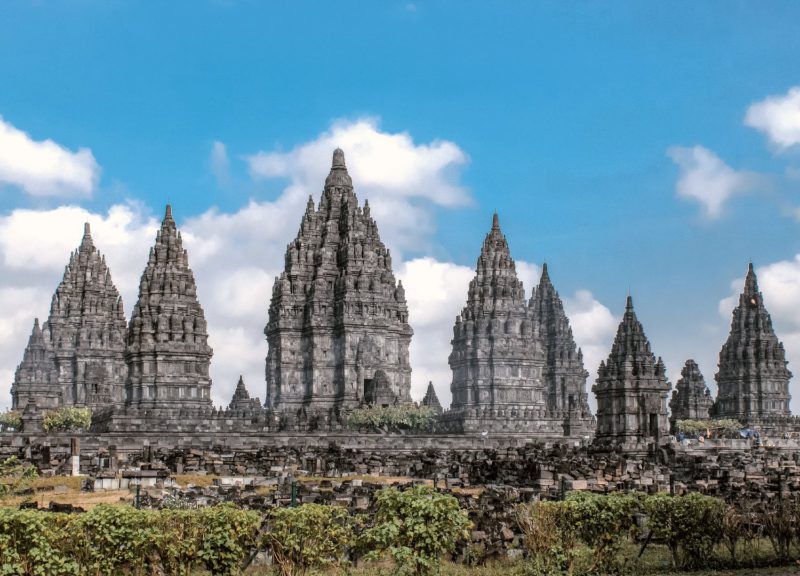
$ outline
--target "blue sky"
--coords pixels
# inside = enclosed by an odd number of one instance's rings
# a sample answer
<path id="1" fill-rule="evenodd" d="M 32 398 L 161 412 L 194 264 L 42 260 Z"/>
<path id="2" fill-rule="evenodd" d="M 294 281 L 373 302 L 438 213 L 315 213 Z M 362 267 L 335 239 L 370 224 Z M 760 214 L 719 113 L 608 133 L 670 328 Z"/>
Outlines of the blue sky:
<path id="1" fill-rule="evenodd" d="M 800 165 L 790 89 L 800 84 L 800 5 L 792 2 L 491 2 L 125 2 L 119 1 L 35 2 L 10 0 L 0 8 L 0 117 L 35 143 L 50 140 L 69 154 L 90 150 L 91 183 L 65 185 L 52 175 L 36 188 L 0 165 L 0 244 L 5 260 L 0 290 L 39 290 L 0 320 L 5 329 L 0 356 L 0 394 L 3 398 L 31 326 L 22 311 L 43 317 L 69 251 L 81 239 L 63 207 L 78 207 L 71 217 L 109 219 L 109 209 L 127 207 L 131 222 L 122 226 L 138 244 L 148 244 L 154 220 L 170 200 L 180 222 L 202 240 L 205 231 L 222 229 L 250 206 L 285 206 L 288 224 L 248 220 L 255 228 L 276 228 L 263 251 L 245 237 L 226 246 L 252 259 L 230 273 L 259 307 L 229 311 L 214 302 L 239 293 L 223 287 L 204 303 L 221 329 L 247 332 L 235 346 L 254 348 L 240 359 L 218 341 L 216 360 L 227 366 L 214 376 L 220 404 L 235 387 L 235 362 L 241 360 L 252 394 L 264 396 L 255 363 L 267 353 L 256 327 L 264 325 L 271 278 L 280 267 L 280 252 L 295 233 L 301 212 L 294 214 L 293 189 L 318 193 L 323 183 L 299 152 L 316 143 L 331 143 L 366 120 L 376 135 L 406 135 L 432 185 L 403 178 L 355 188 L 373 204 L 408 208 L 421 225 L 377 221 L 406 263 L 438 265 L 445 286 L 450 273 L 467 280 L 494 209 L 498 211 L 514 256 L 532 276 L 545 258 L 557 287 L 584 324 L 580 331 L 596 359 L 606 354 L 629 289 L 656 353 L 664 355 L 673 383 L 685 358 L 696 357 L 709 383 L 729 324 L 731 284 L 743 277 L 749 258 L 760 268 L 767 302 L 793 361 L 800 363 L 800 278 L 798 220 Z M 447 328 L 466 295 L 448 288 L 446 317 L 428 318 L 421 311 L 417 335 L 438 342 L 439 360 L 418 358 L 420 379 L 433 379 L 441 395 L 447 396 Z M 57 253 L 38 268 L 13 256 L 25 251 L 9 231 L 25 209 L 33 227 L 51 215 L 64 228 L 39 228 L 25 243 L 42 242 Z M 108 253 L 116 281 L 133 284 L 144 265 L 126 248 L 104 247 L 101 225 L 97 245 Z M 198 280 L 213 281 L 216 261 L 204 255 L 198 243 Z M 426 164 L 426 155 L 445 142 L 454 147 L 442 163 Z M 280 170 L 259 171 L 254 159 L 260 152 L 283 163 Z M 122 287 L 127 312 L 131 311 L 136 288 Z M 752 105 L 778 103 L 761 115 L 747 116 Z M 709 210 L 708 190 L 721 190 L 722 200 Z M 460 190 L 453 200 L 439 194 L 444 185 Z M 427 286 L 418 280 L 420 307 Z M 348 164 L 360 162 L 347 148 Z"/>

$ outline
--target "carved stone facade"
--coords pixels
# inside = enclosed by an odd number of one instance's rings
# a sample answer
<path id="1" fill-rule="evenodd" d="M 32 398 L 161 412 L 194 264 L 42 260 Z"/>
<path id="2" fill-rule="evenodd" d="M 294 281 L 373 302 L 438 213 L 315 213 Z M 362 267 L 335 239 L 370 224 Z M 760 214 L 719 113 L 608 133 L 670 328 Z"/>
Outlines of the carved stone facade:
<path id="1" fill-rule="evenodd" d="M 265 332 L 269 348 L 266 365 L 267 405 L 284 415 L 287 421 L 322 426 L 335 424 L 345 411 L 368 401 L 381 404 L 410 402 L 410 368 L 408 348 L 412 334 L 403 286 L 394 278 L 390 253 L 381 241 L 367 202 L 360 208 L 341 150 L 336 149 L 318 208 L 310 197 L 297 238 L 287 246 L 284 271 L 275 281 Z"/>
<path id="2" fill-rule="evenodd" d="M 211 407 L 209 367 L 212 351 L 207 342 L 207 326 L 203 310 L 198 300 L 194 275 L 188 264 L 188 256 L 183 244 L 169 204 L 140 282 L 138 301 L 134 308 L 128 332 L 125 359 L 129 368 L 126 386 L 126 404 L 140 408 L 188 408 L 195 409 Z"/>
<path id="3" fill-rule="evenodd" d="M 686 361 L 681 373 L 681 377 L 677 382 L 671 399 L 669 403 L 670 411 L 670 421 L 673 426 L 677 420 L 704 420 L 710 418 L 710 412 L 713 402 L 710 391 L 696 362 L 691 359 Z"/>
<path id="4" fill-rule="evenodd" d="M 597 398 L 597 425 L 595 443 L 600 446 L 620 446 L 629 450 L 646 449 L 648 444 L 657 444 L 667 438 L 669 427 L 667 412 L 667 399 L 671 386 L 666 379 L 664 363 L 651 352 L 650 344 L 635 313 L 632 300 L 629 295 L 623 319 L 620 324 L 608 359 L 600 365 L 596 382 L 593 388 Z"/>
<path id="5" fill-rule="evenodd" d="M 52 408 L 58 406 L 87 406 L 93 409 L 107 406 L 124 398 L 124 385 L 126 370 L 124 355 L 126 322 L 121 298 L 114 284 L 104 258 L 95 248 L 87 222 L 81 244 L 71 255 L 62 280 L 53 296 L 49 317 L 40 330 L 37 321 L 24 359 L 17 372 L 12 395 L 14 407 L 23 408 L 27 403 L 26 397 L 35 397 L 38 408 Z"/>
<path id="6" fill-rule="evenodd" d="M 451 408 L 445 419 L 451 428 L 465 431 L 510 432 L 553 436 L 590 434 L 593 424 L 585 390 L 586 372 L 583 367 L 582 354 L 576 347 L 562 303 L 551 282 L 545 265 L 540 284 L 533 292 L 530 301 L 525 303 L 523 286 L 517 275 L 507 242 L 495 213 L 490 232 L 486 235 L 477 264 L 475 278 L 470 282 L 466 305 L 456 320 L 449 361 L 453 376 L 451 387 L 453 398 Z"/>
<path id="7" fill-rule="evenodd" d="M 748 269 L 743 292 L 740 296 L 738 305 L 733 312 L 730 335 L 719 353 L 719 370 L 716 375 L 718 394 L 713 410 L 716 417 L 738 419 L 747 425 L 766 418 L 783 417 L 790 415 L 790 403 L 789 382 L 792 375 L 787 366 L 784 347 L 775 334 L 769 314 L 764 306 L 763 297 L 758 288 L 757 279 L 751 262 Z"/>

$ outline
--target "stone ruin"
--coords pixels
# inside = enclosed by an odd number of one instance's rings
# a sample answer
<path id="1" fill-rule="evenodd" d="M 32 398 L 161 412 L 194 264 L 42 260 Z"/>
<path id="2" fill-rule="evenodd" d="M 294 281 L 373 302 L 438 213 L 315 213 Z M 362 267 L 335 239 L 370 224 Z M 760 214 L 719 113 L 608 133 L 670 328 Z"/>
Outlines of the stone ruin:
<path id="1" fill-rule="evenodd" d="M 102 255 L 95 249 L 88 225 L 56 291 L 46 323 L 35 323 L 12 387 L 12 407 L 23 412 L 23 435 L 38 434 L 36 421 L 42 411 L 62 406 L 86 406 L 93 410 L 92 432 L 98 438 L 134 440 L 153 433 L 174 444 L 179 433 L 185 442 L 207 443 L 221 437 L 244 444 L 278 442 L 289 431 L 320 435 L 343 431 L 348 412 L 360 406 L 411 405 L 409 349 L 412 333 L 403 285 L 394 277 L 391 254 L 382 242 L 367 201 L 360 205 L 341 150 L 336 150 L 318 205 L 310 197 L 296 237 L 287 247 L 284 270 L 274 283 L 267 323 L 266 402 L 251 398 L 241 378 L 228 408 L 212 407 L 207 324 L 181 236 L 169 205 L 144 270 L 130 323 L 126 323 L 121 299 Z M 484 241 L 462 313 L 455 320 L 450 358 L 452 405 L 444 411 L 431 382 L 422 403 L 439 413 L 431 441 L 470 445 L 475 441 L 567 441 L 584 444 L 593 437 L 597 449 L 654 452 L 669 439 L 667 400 L 671 388 L 634 312 L 630 297 L 608 360 L 601 364 L 593 390 L 598 400 L 597 420 L 589 411 L 584 360 L 546 265 L 528 300 L 496 214 Z M 688 361 L 671 402 L 673 418 L 732 417 L 771 434 L 798 433 L 800 421 L 789 414 L 788 369 L 782 344 L 777 340 L 751 265 L 738 306 L 734 311 L 730 337 L 721 349 L 717 400 L 713 403 L 695 364 Z M 0 432 L 0 443 L 16 441 L 6 432 Z"/>

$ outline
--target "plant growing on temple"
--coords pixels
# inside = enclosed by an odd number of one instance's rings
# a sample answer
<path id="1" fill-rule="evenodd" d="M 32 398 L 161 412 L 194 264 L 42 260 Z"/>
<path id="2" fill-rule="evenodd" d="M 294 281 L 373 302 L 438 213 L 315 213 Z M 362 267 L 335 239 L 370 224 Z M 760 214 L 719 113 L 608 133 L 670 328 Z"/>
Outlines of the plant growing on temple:
<path id="1" fill-rule="evenodd" d="M 37 477 L 37 471 L 33 466 L 19 461 L 18 457 L 12 456 L 0 462 L 0 498 L 12 494 L 16 493 L 28 487 L 32 479 Z"/>
<path id="2" fill-rule="evenodd" d="M 353 527 L 347 509 L 337 506 L 320 505 L 311 503 L 294 508 L 275 508 L 270 512 L 266 540 L 272 554 L 273 562 L 279 569 L 281 576 L 296 576 L 305 574 L 307 570 L 327 570 L 340 566 L 343 562 L 347 551 L 353 543 Z"/>
<path id="3" fill-rule="evenodd" d="M 542 501 L 520 505 L 515 508 L 516 521 L 524 535 L 524 544 L 527 555 L 527 568 L 532 576 L 554 576 L 564 574 L 572 574 L 576 554 L 577 534 L 573 507 L 567 502 L 549 502 Z"/>
<path id="4" fill-rule="evenodd" d="M 355 409 L 348 415 L 347 426 L 352 429 L 394 431 L 411 430 L 409 431 L 430 429 L 435 420 L 436 414 L 434 410 L 426 406 L 417 406 L 413 404 L 402 404 L 385 407 L 375 406 L 368 406 Z"/>
<path id="5" fill-rule="evenodd" d="M 42 419 L 42 427 L 46 432 L 61 431 L 72 431 L 85 430 L 89 428 L 91 424 L 92 414 L 90 409 L 86 408 L 66 407 L 56 409 L 44 412 Z"/>
<path id="6" fill-rule="evenodd" d="M 442 555 L 452 552 L 458 542 L 468 538 L 471 524 L 465 512 L 461 510 L 457 499 L 453 496 L 439 493 L 429 486 L 417 486 L 404 490 L 385 488 L 376 494 L 375 525 L 362 533 L 359 544 L 362 549 L 367 550 L 366 559 L 376 559 L 388 552 L 394 562 L 397 574 L 423 576 L 431 575 L 438 571 Z"/>
<path id="7" fill-rule="evenodd" d="M 9 410 L 0 413 L 0 429 L 11 430 L 17 431 L 21 429 L 22 425 L 21 413 L 19 411 Z"/>
<path id="8" fill-rule="evenodd" d="M 732 419 L 721 419 L 699 420 L 684 419 L 676 421 L 676 432 L 691 436 L 703 436 L 724 437 L 730 438 L 737 437 L 739 432 L 742 428 L 741 424 L 738 420 Z"/>
<path id="9" fill-rule="evenodd" d="M 656 541 L 664 542 L 670 550 L 673 568 L 698 568 L 707 565 L 711 558 L 715 544 L 721 540 L 726 507 L 722 500 L 696 493 L 687 495 L 678 497 L 662 494 L 654 495 L 644 499 L 644 511 L 647 516 L 647 526 Z"/>

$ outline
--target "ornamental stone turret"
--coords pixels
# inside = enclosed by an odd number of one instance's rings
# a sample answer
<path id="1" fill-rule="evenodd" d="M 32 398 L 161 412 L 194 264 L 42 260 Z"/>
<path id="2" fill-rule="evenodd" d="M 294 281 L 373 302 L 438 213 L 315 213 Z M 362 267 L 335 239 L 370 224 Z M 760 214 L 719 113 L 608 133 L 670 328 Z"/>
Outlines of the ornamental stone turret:
<path id="1" fill-rule="evenodd" d="M 433 385 L 432 382 L 429 382 L 426 392 L 420 405 L 430 408 L 437 414 L 441 414 L 443 410 Z"/>
<path id="2" fill-rule="evenodd" d="M 463 431 L 521 431 L 544 419 L 547 401 L 544 384 L 545 352 L 537 333 L 538 327 L 528 314 L 522 283 L 518 277 L 507 241 L 500 228 L 498 216 L 494 213 L 491 231 L 486 235 L 476 267 L 476 274 L 469 286 L 466 305 L 456 320 L 449 363 L 452 371 L 452 404 L 447 418 L 460 421 Z"/>
<path id="3" fill-rule="evenodd" d="M 597 398 L 597 425 L 595 443 L 601 446 L 621 446 L 629 450 L 646 449 L 647 444 L 660 442 L 668 435 L 667 398 L 671 387 L 666 378 L 664 365 L 660 357 L 656 360 L 642 326 L 635 314 L 632 298 L 628 296 L 625 313 L 619 326 L 608 360 L 601 363 L 593 390 Z"/>
<path id="4" fill-rule="evenodd" d="M 743 424 L 757 423 L 762 419 L 772 417 L 784 417 L 790 415 L 790 403 L 789 382 L 792 375 L 787 366 L 784 347 L 775 334 L 769 314 L 764 306 L 763 297 L 758 288 L 757 279 L 751 262 L 748 269 L 743 292 L 740 296 L 738 305 L 733 312 L 730 334 L 719 355 L 719 369 L 716 375 L 718 394 L 713 410 L 715 417 L 739 419 Z"/>
<path id="5" fill-rule="evenodd" d="M 12 400 L 12 410 L 24 410 L 29 406 L 37 410 L 55 408 L 62 404 L 62 390 L 58 382 L 58 373 L 53 355 L 46 342 L 41 329 L 38 318 L 35 318 L 33 327 L 22 361 L 16 369 L 15 378 L 11 388 Z"/>
<path id="6" fill-rule="evenodd" d="M 697 364 L 694 360 L 688 359 L 681 372 L 681 377 L 677 382 L 671 399 L 669 403 L 670 411 L 670 421 L 673 427 L 677 420 L 707 420 L 710 416 L 710 412 L 713 401 L 709 390 Z"/>
<path id="7" fill-rule="evenodd" d="M 203 310 L 198 300 L 194 275 L 188 264 L 188 255 L 182 244 L 182 239 L 172 215 L 171 206 L 167 205 L 166 213 L 140 282 L 138 301 L 135 305 L 128 331 L 125 358 L 129 369 L 126 385 L 126 403 L 137 407 L 148 408 L 211 408 L 209 367 L 212 351 L 207 342 L 207 326 Z"/>
<path id="8" fill-rule="evenodd" d="M 265 332 L 269 347 L 266 364 L 267 406 L 284 414 L 288 420 L 303 426 L 328 426 L 341 419 L 344 412 L 367 401 L 410 403 L 410 368 L 408 347 L 412 335 L 403 285 L 394 277 L 390 252 L 382 243 L 368 203 L 360 208 L 341 150 L 336 149 L 318 208 L 310 197 L 297 236 L 287 247 L 284 272 L 275 280 Z"/>
<path id="9" fill-rule="evenodd" d="M 39 408 L 50 407 L 55 396 L 59 398 L 58 405 L 71 406 L 87 406 L 93 409 L 102 408 L 123 400 L 126 371 L 124 356 L 126 322 L 121 298 L 114 284 L 104 258 L 95 247 L 89 226 L 86 222 L 80 247 L 72 253 L 63 277 L 52 299 L 49 317 L 41 328 L 41 341 L 47 350 L 45 355 L 53 364 L 57 376 L 49 383 L 59 389 L 49 393 L 46 399 L 36 400 Z M 24 389 L 20 382 L 14 389 Z"/>
<path id="10" fill-rule="evenodd" d="M 254 399 L 250 397 L 243 380 L 243 376 L 240 376 L 234 394 L 228 407 L 229 410 L 246 411 L 259 411 L 261 408 L 259 399 Z"/>
<path id="11" fill-rule="evenodd" d="M 562 422 L 565 436 L 582 436 L 591 435 L 594 430 L 594 422 L 588 403 L 586 383 L 589 374 L 584 368 L 582 351 L 577 348 L 569 321 L 558 293 L 552 284 L 546 262 L 543 266 L 540 283 L 534 290 L 529 302 L 529 312 L 535 325 L 538 326 L 538 334 L 545 352 L 545 365 L 543 377 L 548 416 Z"/>

